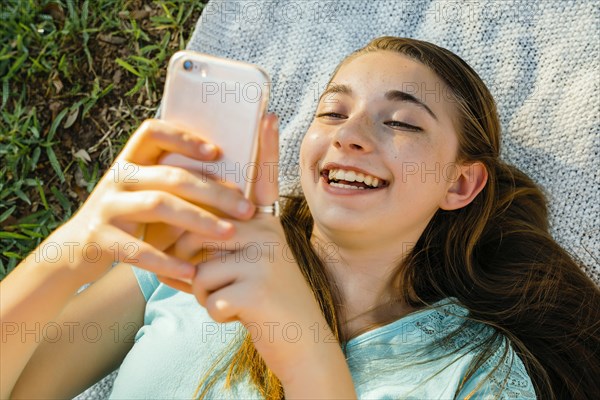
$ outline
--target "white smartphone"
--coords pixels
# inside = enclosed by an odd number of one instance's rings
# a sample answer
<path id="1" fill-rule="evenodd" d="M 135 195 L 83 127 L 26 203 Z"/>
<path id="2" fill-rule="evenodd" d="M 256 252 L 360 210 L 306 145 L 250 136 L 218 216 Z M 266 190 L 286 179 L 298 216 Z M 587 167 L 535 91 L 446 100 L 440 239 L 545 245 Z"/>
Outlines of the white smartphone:
<path id="1" fill-rule="evenodd" d="M 213 162 L 203 162 L 173 153 L 168 153 L 162 156 L 159 163 L 200 171 L 212 178 L 235 184 L 241 189 L 245 196 L 249 197 L 257 169 L 256 162 L 259 126 L 267 108 L 270 90 L 270 82 L 268 74 L 258 66 L 187 50 L 174 53 L 169 63 L 160 113 L 160 118 L 176 124 L 196 133 L 220 148 L 220 158 Z"/>

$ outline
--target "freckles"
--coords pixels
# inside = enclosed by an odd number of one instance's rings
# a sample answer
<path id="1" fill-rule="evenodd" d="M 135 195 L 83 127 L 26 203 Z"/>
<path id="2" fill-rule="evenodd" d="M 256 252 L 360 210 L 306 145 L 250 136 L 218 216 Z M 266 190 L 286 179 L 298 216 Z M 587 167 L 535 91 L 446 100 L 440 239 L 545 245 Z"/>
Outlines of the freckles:
<path id="1" fill-rule="evenodd" d="M 407 138 L 397 137 L 390 146 L 383 146 L 388 149 L 386 152 L 389 158 L 401 162 L 405 161 L 418 160 L 423 158 L 419 155 L 423 153 L 422 144 L 417 143 L 413 141 L 407 140 L 405 139 Z"/>
<path id="2" fill-rule="evenodd" d="M 413 190 L 424 185 L 438 181 L 436 170 L 438 169 L 441 160 L 440 155 L 440 149 L 435 147 L 430 140 L 413 140 L 415 138 L 399 137 L 394 141 L 393 145 L 388 147 L 387 156 L 388 160 L 392 160 L 394 172 L 396 176 L 395 179 L 403 183 L 407 183 L 413 186 Z"/>

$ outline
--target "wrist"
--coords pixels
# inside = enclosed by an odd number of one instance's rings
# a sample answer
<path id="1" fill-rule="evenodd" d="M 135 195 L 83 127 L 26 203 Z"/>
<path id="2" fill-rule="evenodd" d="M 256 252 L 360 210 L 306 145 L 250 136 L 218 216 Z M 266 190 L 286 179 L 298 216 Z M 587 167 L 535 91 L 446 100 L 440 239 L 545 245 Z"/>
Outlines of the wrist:
<path id="1" fill-rule="evenodd" d="M 280 377 L 286 398 L 291 399 L 297 398 L 332 399 L 352 399 L 357 397 L 350 372 L 344 355 L 338 343 L 333 341 L 328 343 L 318 342 L 311 350 L 304 353 L 302 357 L 295 362 L 294 369 L 286 376 Z"/>
<path id="2" fill-rule="evenodd" d="M 78 237 L 71 234 L 72 230 L 65 224 L 57 229 L 50 235 L 26 257 L 21 267 L 29 269 L 36 269 L 42 273 L 60 276 L 64 283 L 72 287 L 76 290 L 84 284 L 94 280 L 86 276 L 91 268 L 89 264 L 93 260 L 89 257 L 82 256 L 87 249 L 86 246 L 88 242 L 80 236 Z M 90 249 L 89 254 L 93 253 Z"/>

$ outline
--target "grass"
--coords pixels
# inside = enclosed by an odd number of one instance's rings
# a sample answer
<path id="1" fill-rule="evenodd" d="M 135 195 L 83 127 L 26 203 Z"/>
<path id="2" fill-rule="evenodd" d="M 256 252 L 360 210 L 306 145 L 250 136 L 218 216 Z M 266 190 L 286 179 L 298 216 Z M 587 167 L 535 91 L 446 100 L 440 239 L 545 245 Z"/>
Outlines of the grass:
<path id="1" fill-rule="evenodd" d="M 155 114 L 162 92 L 168 58 L 176 51 L 185 47 L 205 1 L 153 1 L 131 0 L 57 1 L 3 0 L 0 6 L 0 75 L 1 79 L 0 134 L 0 281 L 54 229 L 69 219 L 87 197 L 130 135 L 142 120 Z"/>

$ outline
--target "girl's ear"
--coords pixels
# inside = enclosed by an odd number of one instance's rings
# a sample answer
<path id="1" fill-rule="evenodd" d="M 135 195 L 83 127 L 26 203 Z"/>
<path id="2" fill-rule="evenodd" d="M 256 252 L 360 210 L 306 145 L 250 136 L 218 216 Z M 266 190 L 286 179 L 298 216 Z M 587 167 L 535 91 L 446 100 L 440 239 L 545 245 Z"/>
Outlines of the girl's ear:
<path id="1" fill-rule="evenodd" d="M 440 208 L 446 210 L 455 210 L 463 207 L 469 204 L 480 192 L 486 185 L 488 177 L 488 173 L 484 164 L 480 162 L 473 162 L 475 163 L 456 165 L 456 173 L 451 182 L 445 197 L 441 200 Z"/>

